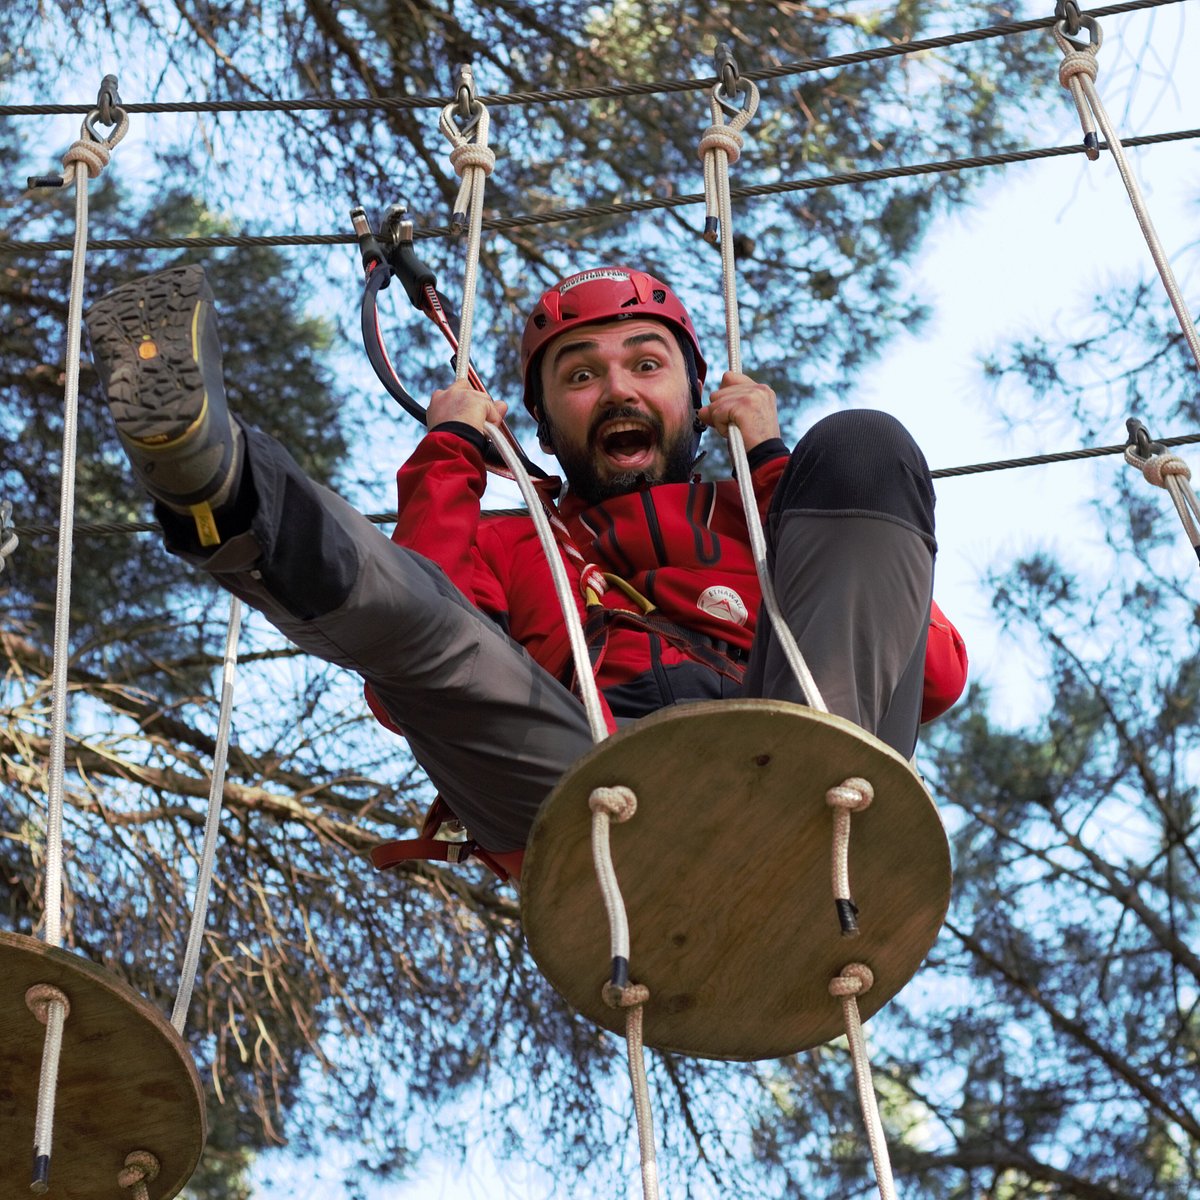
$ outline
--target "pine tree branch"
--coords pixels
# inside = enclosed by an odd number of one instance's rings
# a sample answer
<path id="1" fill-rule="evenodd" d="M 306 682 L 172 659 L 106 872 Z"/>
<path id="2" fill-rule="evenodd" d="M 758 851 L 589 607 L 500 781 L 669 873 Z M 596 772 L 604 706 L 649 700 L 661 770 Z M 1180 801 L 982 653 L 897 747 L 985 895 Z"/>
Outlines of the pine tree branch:
<path id="1" fill-rule="evenodd" d="M 1200 1121 L 1195 1114 L 1178 1108 L 1159 1088 L 1138 1072 L 1125 1060 L 1105 1046 L 1091 1034 L 1084 1023 L 1067 1016 L 1035 985 L 1008 966 L 986 948 L 981 941 L 947 921 L 945 927 L 988 967 L 1041 1009 L 1055 1027 L 1070 1037 L 1107 1065 L 1109 1069 L 1162 1114 L 1185 1130 L 1192 1138 L 1200 1140 Z"/>

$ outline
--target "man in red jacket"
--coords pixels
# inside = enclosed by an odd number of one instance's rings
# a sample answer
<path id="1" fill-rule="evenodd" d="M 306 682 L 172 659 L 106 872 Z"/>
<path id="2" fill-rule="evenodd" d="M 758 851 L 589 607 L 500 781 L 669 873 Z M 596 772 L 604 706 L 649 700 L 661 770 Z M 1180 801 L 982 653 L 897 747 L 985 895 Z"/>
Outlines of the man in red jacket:
<path id="1" fill-rule="evenodd" d="M 570 489 L 559 510 L 570 538 L 591 568 L 576 574 L 599 684 L 613 725 L 673 703 L 738 695 L 804 700 L 766 621 L 758 622 L 759 590 L 735 483 L 699 481 L 691 476 L 701 431 L 738 425 L 748 450 L 755 496 L 768 525 L 775 590 L 828 706 L 910 755 L 919 723 L 950 706 L 963 689 L 966 662 L 960 638 L 932 604 L 933 493 L 923 456 L 901 426 L 886 414 L 852 410 L 817 423 L 790 454 L 779 436 L 774 394 L 747 376 L 728 373 L 705 406 L 700 392 L 707 370 L 690 319 L 668 286 L 644 273 L 614 266 L 570 276 L 543 296 L 528 321 L 522 346 L 525 398 L 543 443 L 561 462 Z M 506 406 L 461 383 L 432 396 L 426 437 L 399 473 L 400 519 L 391 543 L 333 494 L 308 480 L 278 443 L 228 417 L 212 299 L 199 268 L 178 268 L 120 288 L 87 315 L 94 353 L 125 450 L 156 504 L 169 549 L 202 566 L 306 650 L 361 674 L 375 715 L 404 734 L 438 790 L 481 845 L 498 853 L 521 848 L 542 799 L 591 742 L 583 710 L 569 689 L 573 671 L 549 573 L 527 518 L 489 519 L 482 511 L 484 429 L 502 417 Z"/>

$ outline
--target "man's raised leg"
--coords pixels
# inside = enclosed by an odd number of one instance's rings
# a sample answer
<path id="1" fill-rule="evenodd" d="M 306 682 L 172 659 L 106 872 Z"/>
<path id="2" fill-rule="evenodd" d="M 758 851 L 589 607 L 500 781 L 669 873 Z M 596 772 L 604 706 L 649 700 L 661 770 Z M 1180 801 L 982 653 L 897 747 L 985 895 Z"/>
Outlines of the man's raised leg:
<path id="1" fill-rule="evenodd" d="M 185 266 L 125 286 L 96 304 L 86 318 L 96 361 L 123 444 L 141 480 L 155 499 L 169 549 L 210 572 L 219 583 L 260 611 L 301 649 L 362 675 L 394 723 L 404 729 L 416 757 L 447 801 L 481 845 L 498 852 L 521 848 L 540 803 L 567 767 L 592 744 L 585 715 L 577 700 L 456 590 L 437 566 L 390 541 L 340 498 L 309 480 L 277 442 L 230 419 L 225 404 L 215 312 L 201 269 Z"/>
<path id="2" fill-rule="evenodd" d="M 914 752 L 920 716 L 935 552 L 933 487 L 923 455 L 899 421 L 879 411 L 851 410 L 821 420 L 799 442 L 772 499 L 768 531 L 772 573 L 782 611 L 830 711 L 854 721 L 908 757 Z M 744 694 L 806 702 L 763 610 L 744 685 Z"/>

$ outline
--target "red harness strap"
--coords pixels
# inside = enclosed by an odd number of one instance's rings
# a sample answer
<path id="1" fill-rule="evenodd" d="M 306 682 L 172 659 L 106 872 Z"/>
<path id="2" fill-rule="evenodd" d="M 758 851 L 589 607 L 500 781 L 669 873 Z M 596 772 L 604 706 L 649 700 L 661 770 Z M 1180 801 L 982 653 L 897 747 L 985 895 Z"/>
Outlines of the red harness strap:
<path id="1" fill-rule="evenodd" d="M 427 812 L 419 837 L 381 843 L 370 851 L 370 858 L 376 870 L 385 870 L 402 862 L 416 860 L 462 863 L 474 858 L 494 872 L 501 882 L 519 880 L 525 851 L 493 852 L 485 850 L 475 840 L 449 841 L 439 839 L 435 836 L 444 824 L 457 819 L 441 797 L 437 797 Z"/>

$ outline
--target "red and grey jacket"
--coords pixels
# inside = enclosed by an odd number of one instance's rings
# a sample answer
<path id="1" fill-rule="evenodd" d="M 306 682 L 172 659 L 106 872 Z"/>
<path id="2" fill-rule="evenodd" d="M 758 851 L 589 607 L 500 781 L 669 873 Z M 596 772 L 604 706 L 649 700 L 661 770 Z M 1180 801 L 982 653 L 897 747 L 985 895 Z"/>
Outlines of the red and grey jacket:
<path id="1" fill-rule="evenodd" d="M 575 600 L 585 624 L 597 682 L 615 717 L 634 717 L 677 700 L 719 697 L 737 686 L 751 645 L 760 592 L 736 482 L 729 480 L 661 485 L 588 506 L 568 495 L 558 509 L 580 553 L 614 580 L 596 606 L 586 607 L 581 588 Z M 487 478 L 478 441 L 449 425 L 428 433 L 398 474 L 399 518 L 392 540 L 436 562 L 463 593 L 516 640 L 552 675 L 569 684 L 574 673 L 569 644 L 547 564 L 530 518 L 521 516 L 485 517 L 480 509 Z M 966 685 L 966 655 L 961 637 L 934 603 L 929 628 L 922 720 L 927 721 L 951 707 Z M 753 487 L 763 516 L 789 457 L 782 441 L 757 446 L 750 456 Z M 579 569 L 563 553 L 569 576 L 579 578 Z"/>

